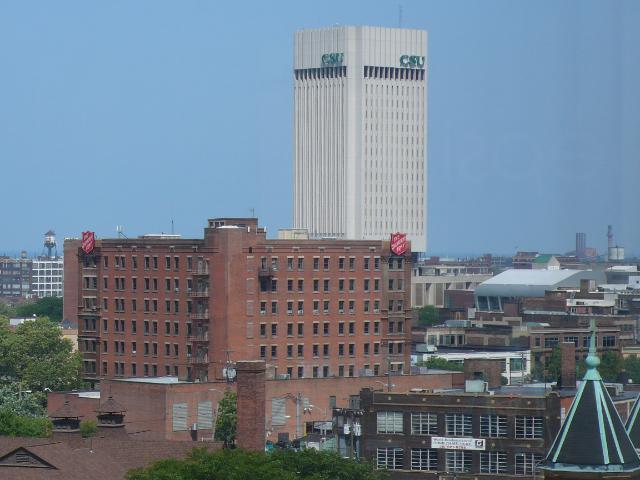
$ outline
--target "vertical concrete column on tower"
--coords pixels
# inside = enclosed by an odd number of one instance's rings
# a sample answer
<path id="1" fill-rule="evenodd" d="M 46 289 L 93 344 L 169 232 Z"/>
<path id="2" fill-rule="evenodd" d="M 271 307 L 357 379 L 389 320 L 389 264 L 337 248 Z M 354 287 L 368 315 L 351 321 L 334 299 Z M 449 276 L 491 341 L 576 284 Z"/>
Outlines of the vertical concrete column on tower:
<path id="1" fill-rule="evenodd" d="M 237 381 L 237 422 L 236 443 L 239 448 L 255 451 L 264 451 L 265 445 L 265 361 L 238 361 L 236 365 Z"/>

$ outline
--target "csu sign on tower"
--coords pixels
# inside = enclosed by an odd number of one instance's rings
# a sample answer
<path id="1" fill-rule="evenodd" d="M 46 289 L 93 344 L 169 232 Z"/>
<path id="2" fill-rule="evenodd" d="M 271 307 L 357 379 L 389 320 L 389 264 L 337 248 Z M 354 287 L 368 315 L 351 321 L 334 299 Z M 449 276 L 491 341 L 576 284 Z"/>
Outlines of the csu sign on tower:
<path id="1" fill-rule="evenodd" d="M 409 55 L 402 55 L 400 58 L 400 64 L 402 67 L 417 68 L 424 68 L 425 62 L 425 56 Z"/>

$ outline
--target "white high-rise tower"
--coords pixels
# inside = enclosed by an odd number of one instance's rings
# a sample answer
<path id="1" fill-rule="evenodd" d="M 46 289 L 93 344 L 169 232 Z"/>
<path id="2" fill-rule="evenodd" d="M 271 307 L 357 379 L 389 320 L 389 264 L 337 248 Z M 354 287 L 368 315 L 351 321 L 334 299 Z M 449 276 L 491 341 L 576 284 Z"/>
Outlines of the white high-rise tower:
<path id="1" fill-rule="evenodd" d="M 295 34 L 294 61 L 294 227 L 307 229 L 312 237 L 334 237 L 350 239 L 387 239 L 392 232 L 406 233 L 414 251 L 426 251 L 426 159 L 427 31 L 413 29 L 343 26 L 299 31 Z"/>

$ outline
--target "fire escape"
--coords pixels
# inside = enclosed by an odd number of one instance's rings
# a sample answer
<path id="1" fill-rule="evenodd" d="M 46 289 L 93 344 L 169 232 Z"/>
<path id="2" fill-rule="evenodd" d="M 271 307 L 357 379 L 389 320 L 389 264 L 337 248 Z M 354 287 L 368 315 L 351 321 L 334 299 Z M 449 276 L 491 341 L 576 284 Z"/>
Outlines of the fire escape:
<path id="1" fill-rule="evenodd" d="M 192 381 L 208 381 L 208 369 L 210 361 L 208 353 L 209 347 L 209 267 L 207 261 L 200 259 L 193 274 L 194 280 L 194 287 L 189 294 L 194 303 L 193 310 L 191 314 L 192 326 L 188 339 L 191 345 L 192 352 L 188 360 L 188 379 Z"/>

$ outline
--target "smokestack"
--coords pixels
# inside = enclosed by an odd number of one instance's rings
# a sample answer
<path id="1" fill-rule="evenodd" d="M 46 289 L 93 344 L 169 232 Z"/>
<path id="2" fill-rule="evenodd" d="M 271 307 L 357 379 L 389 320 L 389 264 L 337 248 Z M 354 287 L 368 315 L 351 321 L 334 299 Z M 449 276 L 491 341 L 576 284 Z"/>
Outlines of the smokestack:
<path id="1" fill-rule="evenodd" d="M 575 352 L 576 348 L 574 342 L 562 342 L 560 345 L 561 360 L 560 358 L 560 377 L 558 383 L 558 388 L 570 388 L 572 389 L 576 387 L 576 369 Z"/>

